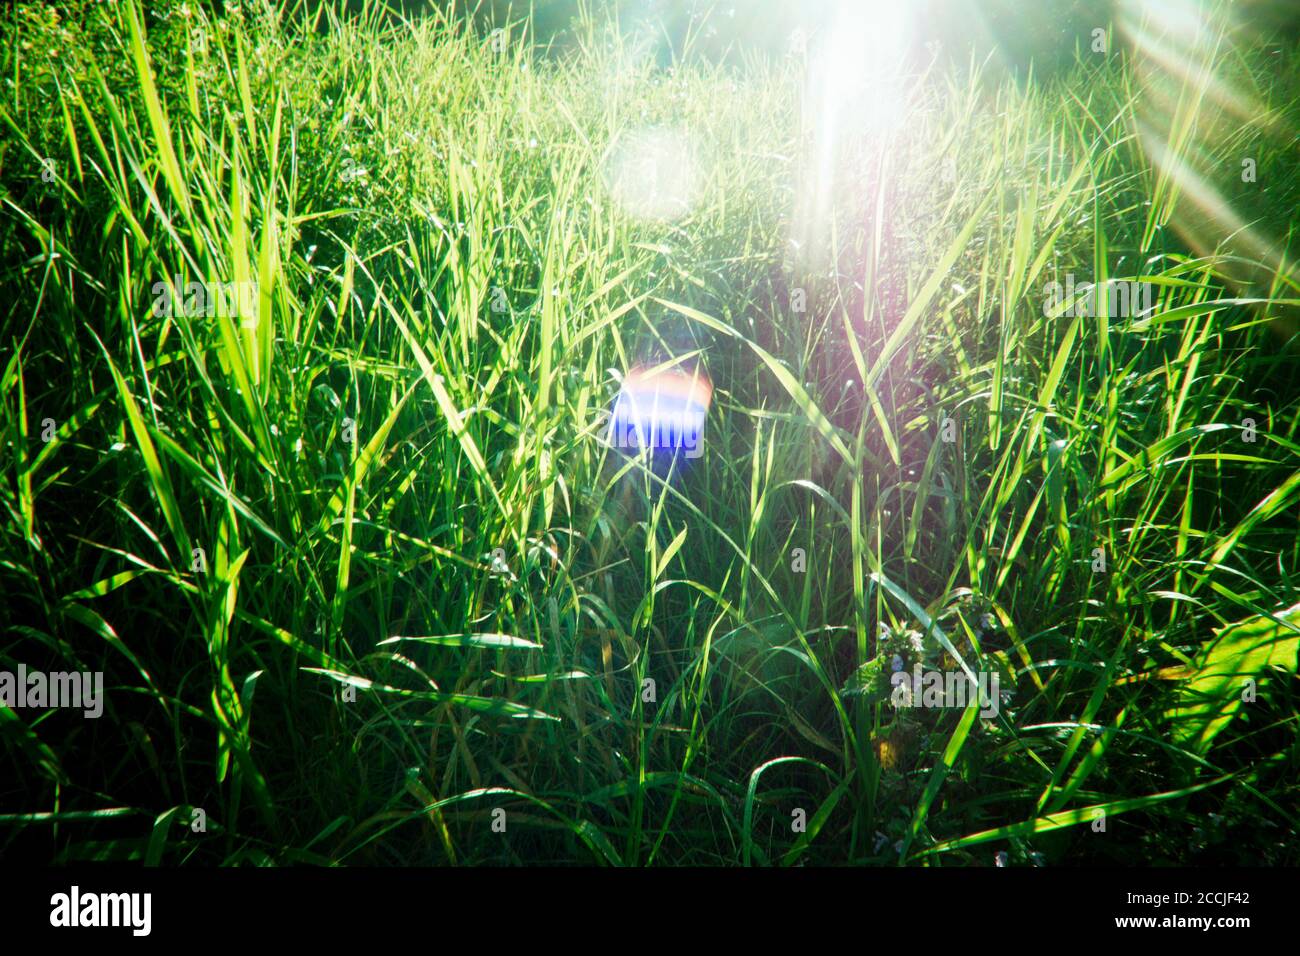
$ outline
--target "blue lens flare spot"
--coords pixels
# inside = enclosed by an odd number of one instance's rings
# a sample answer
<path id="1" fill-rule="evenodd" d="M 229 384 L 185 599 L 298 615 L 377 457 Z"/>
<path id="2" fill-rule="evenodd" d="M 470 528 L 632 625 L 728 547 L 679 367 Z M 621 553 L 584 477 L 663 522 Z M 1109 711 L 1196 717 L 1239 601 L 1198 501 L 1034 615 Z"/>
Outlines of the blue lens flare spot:
<path id="1" fill-rule="evenodd" d="M 689 369 L 636 366 L 627 374 L 615 402 L 608 433 L 610 445 L 632 454 L 647 449 L 660 453 L 696 458 L 702 454 L 703 431 L 712 395 L 712 385 L 702 368 Z"/>

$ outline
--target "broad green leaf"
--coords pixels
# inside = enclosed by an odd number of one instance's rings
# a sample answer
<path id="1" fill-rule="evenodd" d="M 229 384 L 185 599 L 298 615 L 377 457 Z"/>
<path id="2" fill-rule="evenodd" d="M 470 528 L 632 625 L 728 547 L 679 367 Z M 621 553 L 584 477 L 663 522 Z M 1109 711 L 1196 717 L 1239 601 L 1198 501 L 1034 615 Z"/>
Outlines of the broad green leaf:
<path id="1" fill-rule="evenodd" d="M 1279 666 L 1294 674 L 1297 668 L 1297 649 L 1300 645 L 1300 603 L 1273 616 L 1259 615 L 1221 629 L 1197 657 L 1195 674 L 1178 690 L 1177 703 L 1166 714 L 1172 722 L 1172 737 L 1175 742 L 1201 755 L 1207 753 L 1215 738 L 1229 724 L 1240 708 L 1248 679 L 1257 681 L 1266 676 L 1268 667 Z"/>

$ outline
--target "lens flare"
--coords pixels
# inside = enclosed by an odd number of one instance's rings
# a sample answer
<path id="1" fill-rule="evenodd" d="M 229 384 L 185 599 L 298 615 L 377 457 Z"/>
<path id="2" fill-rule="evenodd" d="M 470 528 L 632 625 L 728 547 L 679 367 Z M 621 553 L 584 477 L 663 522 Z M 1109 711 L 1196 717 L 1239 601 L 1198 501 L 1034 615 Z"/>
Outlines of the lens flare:
<path id="1" fill-rule="evenodd" d="M 907 86 L 905 68 L 914 30 L 914 11 L 908 4 L 883 0 L 839 0 L 828 25 L 808 43 L 803 107 L 811 153 L 790 235 L 807 272 L 827 267 L 830 259 L 831 212 L 835 198 L 851 185 L 844 180 L 845 154 L 854 157 L 848 168 L 861 168 L 864 156 L 883 150 L 907 117 Z"/>
<path id="2" fill-rule="evenodd" d="M 1290 154 L 1295 136 L 1279 113 L 1266 109 L 1249 83 L 1242 83 L 1234 64 L 1240 47 L 1252 41 L 1254 27 L 1245 12 L 1266 13 L 1269 4 L 1217 7 L 1194 0 L 1136 0 L 1118 10 L 1117 28 L 1131 50 L 1135 85 L 1141 95 L 1135 99 L 1135 137 L 1155 170 L 1155 190 L 1142 239 L 1143 251 L 1160 248 L 1159 231 L 1169 227 L 1198 255 L 1214 258 L 1218 271 L 1245 297 L 1268 298 L 1279 277 L 1291 285 L 1299 278 L 1287 255 L 1285 238 L 1270 216 L 1253 215 L 1242 205 L 1243 193 L 1255 182 L 1257 157 Z M 1240 125 L 1248 123 L 1257 138 L 1251 149 L 1242 149 L 1234 161 L 1242 165 L 1224 169 L 1217 146 Z M 1295 310 L 1269 303 L 1270 326 L 1283 340 L 1289 340 L 1300 326 Z"/>
<path id="3" fill-rule="evenodd" d="M 606 166 L 606 181 L 610 194 L 626 211 L 639 218 L 661 221 L 671 221 L 679 218 L 690 210 L 697 191 L 697 175 L 690 142 L 684 133 L 676 130 L 654 128 L 639 131 L 629 136 L 613 150 Z"/>
<path id="4" fill-rule="evenodd" d="M 615 448 L 634 451 L 649 450 L 654 454 L 683 455 L 687 458 L 698 458 L 702 453 L 703 430 L 712 396 L 712 385 L 706 373 L 700 368 L 684 369 L 679 366 L 636 366 L 626 375 L 615 403 L 608 430 L 608 443 Z"/>

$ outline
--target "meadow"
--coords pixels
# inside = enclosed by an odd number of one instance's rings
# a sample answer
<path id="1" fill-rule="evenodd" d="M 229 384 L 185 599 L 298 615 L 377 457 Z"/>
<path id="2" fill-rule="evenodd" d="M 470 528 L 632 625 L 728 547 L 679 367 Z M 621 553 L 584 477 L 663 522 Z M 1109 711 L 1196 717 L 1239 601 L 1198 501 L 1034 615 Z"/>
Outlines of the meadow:
<path id="1" fill-rule="evenodd" d="M 1041 75 L 960 51 L 899 50 L 893 73 L 844 78 L 831 43 L 707 57 L 684 43 L 668 62 L 592 5 L 581 4 L 565 45 L 547 46 L 521 17 L 492 29 L 459 15 L 390 16 L 376 5 L 20 4 L 0 16 L 0 671 L 103 672 L 103 715 L 0 702 L 0 856 L 7 861 L 117 860 L 167 865 L 1299 865 L 1300 785 L 1300 276 L 1294 265 L 1300 194 L 1300 43 L 1252 35 L 1225 4 L 1202 4 L 1194 31 L 1152 17 L 1063 38 L 1065 65 Z M 713 393 L 699 455 L 661 467 L 604 440 L 619 385 L 637 363 L 676 362 L 707 370 Z M 993 697 L 900 703 L 894 675 L 926 672 L 986 677 Z"/>

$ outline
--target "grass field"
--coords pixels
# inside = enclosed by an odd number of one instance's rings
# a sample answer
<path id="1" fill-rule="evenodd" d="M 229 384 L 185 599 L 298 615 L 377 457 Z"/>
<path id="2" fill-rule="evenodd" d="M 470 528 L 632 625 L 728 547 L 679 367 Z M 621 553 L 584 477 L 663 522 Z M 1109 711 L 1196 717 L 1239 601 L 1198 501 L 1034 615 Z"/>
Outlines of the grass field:
<path id="1" fill-rule="evenodd" d="M 495 34 L 466 19 L 232 2 L 225 9 L 130 2 L 6 11 L 0 60 L 0 671 L 103 672 L 103 715 L 0 701 L 0 855 L 8 861 L 130 860 L 157 863 L 800 865 L 1300 864 L 1300 686 L 1300 276 L 1294 265 L 1300 216 L 1300 44 L 1258 38 L 1235 22 L 1232 5 L 1199 4 L 1199 30 L 1146 15 L 1066 38 L 1068 65 L 1042 76 L 954 50 L 880 54 L 847 79 L 833 46 L 663 60 L 584 5 L 563 48 L 542 45 L 520 19 Z M 714 392 L 699 457 L 660 468 L 605 441 L 606 419 L 630 368 L 676 358 L 706 370 Z M 996 676 L 993 699 L 901 708 L 892 672 Z"/>

